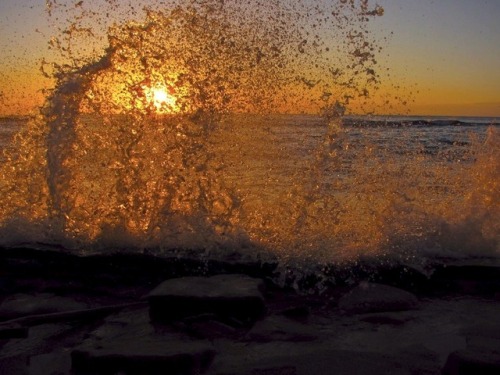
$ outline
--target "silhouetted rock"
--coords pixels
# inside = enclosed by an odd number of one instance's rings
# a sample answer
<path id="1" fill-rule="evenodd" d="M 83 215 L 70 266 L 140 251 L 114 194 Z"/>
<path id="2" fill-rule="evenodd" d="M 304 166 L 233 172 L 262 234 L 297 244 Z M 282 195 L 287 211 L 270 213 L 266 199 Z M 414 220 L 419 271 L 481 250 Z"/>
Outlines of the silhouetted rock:
<path id="1" fill-rule="evenodd" d="M 206 371 L 215 356 L 215 351 L 207 344 L 203 342 L 168 340 L 153 340 L 139 339 L 132 341 L 118 341 L 104 348 L 77 349 L 72 352 L 72 365 L 74 370 L 86 373 L 113 374 L 122 372 L 128 374 L 182 374 L 189 375 L 200 374 Z"/>
<path id="2" fill-rule="evenodd" d="M 280 313 L 288 318 L 301 321 L 305 321 L 310 314 L 310 310 L 308 306 L 295 306 L 282 310 Z"/>
<path id="3" fill-rule="evenodd" d="M 415 309 L 418 304 L 417 298 L 412 294 L 403 290 L 385 285 L 369 283 L 361 283 L 361 284 L 339 299 L 339 308 L 347 313 L 354 314 L 358 314 L 376 312 L 401 311 Z"/>
<path id="4" fill-rule="evenodd" d="M 411 292 L 411 293 L 424 294 L 429 292 L 431 288 L 429 277 L 427 276 L 417 269 L 411 266 L 397 263 L 388 265 L 382 266 L 374 268 L 369 276 L 370 282 L 392 286 Z"/>
<path id="5" fill-rule="evenodd" d="M 5 325 L 0 325 L 0 339 L 25 338 L 28 337 L 28 328 L 21 325 L 15 324 L 7 324 Z"/>
<path id="6" fill-rule="evenodd" d="M 461 263 L 457 262 L 454 264 L 445 264 L 437 267 L 430 278 L 434 288 L 446 294 L 452 293 L 472 295 L 477 295 L 491 297 L 495 297 L 500 289 L 500 262 L 496 259 L 479 259 L 475 260 L 466 260 Z"/>
<path id="7" fill-rule="evenodd" d="M 334 350 L 312 343 L 289 343 L 277 344 L 273 343 L 252 351 L 252 354 L 233 362 L 229 361 L 222 363 L 215 362 L 208 374 L 213 375 L 219 374 L 244 375 L 329 375 L 333 374 L 344 375 L 388 375 L 412 375 L 412 371 L 405 367 L 397 358 L 374 352 L 369 353 L 360 351 Z"/>
<path id="8" fill-rule="evenodd" d="M 43 293 L 41 294 L 17 294 L 7 297 L 0 306 L 0 320 L 6 320 L 29 315 L 62 312 L 66 311 L 79 310 L 87 308 L 87 305 L 70 298 L 61 297 L 50 294 Z"/>
<path id="9" fill-rule="evenodd" d="M 205 340 L 194 340 L 181 332 L 177 332 L 171 327 L 155 327 L 150 324 L 147 308 L 135 307 L 108 316 L 99 326 L 89 333 L 84 341 L 74 349 L 71 355 L 73 368 L 77 374 L 113 374 L 117 373 L 132 374 L 199 374 L 204 372 L 210 364 L 216 352 L 211 343 Z"/>
<path id="10" fill-rule="evenodd" d="M 500 374 L 500 326 L 496 321 L 473 325 L 463 330 L 467 336 L 466 341 L 468 347 L 464 350 L 456 351 L 450 354 L 443 370 L 443 375 L 463 375 L 476 374 L 487 375 Z"/>
<path id="11" fill-rule="evenodd" d="M 266 342 L 287 341 L 294 342 L 313 341 L 318 338 L 318 334 L 315 330 L 308 327 L 307 325 L 295 322 L 282 316 L 270 316 L 256 323 L 245 337 L 245 341 Z"/>
<path id="12" fill-rule="evenodd" d="M 463 350 L 454 352 L 450 354 L 443 370 L 443 375 L 496 375 L 500 374 L 500 352 L 497 351 L 491 350 Z"/>
<path id="13" fill-rule="evenodd" d="M 264 299 L 261 293 L 264 284 L 262 280 L 253 278 L 243 275 L 219 275 L 208 278 L 202 277 L 190 277 L 167 280 L 161 284 L 148 295 L 148 299 L 150 307 L 150 316 L 153 322 L 167 322 L 207 313 L 215 314 L 220 319 L 225 322 L 230 322 L 237 325 L 249 325 L 262 316 L 265 310 Z"/>
<path id="14" fill-rule="evenodd" d="M 375 262 L 369 259 L 353 264 L 333 265 L 326 270 L 312 267 L 308 272 L 294 271 L 289 283 L 271 267 L 235 253 L 221 260 L 195 258 L 196 253 L 184 258 L 173 253 L 167 259 L 146 255 L 106 255 L 85 257 L 46 251 L 24 251 L 18 249 L 0 253 L 0 312 L 7 321 L 0 322 L 0 374 L 151 374 L 160 373 L 228 375 L 392 374 L 439 374 L 448 358 L 445 370 L 448 375 L 499 373 L 500 327 L 498 320 L 498 262 L 474 259 L 447 261 L 438 266 L 432 277 L 394 261 Z M 141 298 L 161 282 L 170 279 L 150 294 L 147 300 Z M 427 296 L 419 302 L 409 291 Z"/>
<path id="15" fill-rule="evenodd" d="M 233 327 L 229 325 L 223 323 L 215 319 L 199 319 L 194 321 L 191 321 L 185 325 L 184 330 L 187 333 L 191 336 L 202 339 L 228 338 L 235 339 L 240 335 L 240 331 Z"/>
<path id="16" fill-rule="evenodd" d="M 368 316 L 364 316 L 359 320 L 373 324 L 384 325 L 390 325 L 399 326 L 403 325 L 414 318 L 406 316 L 397 316 L 398 313 L 393 313 L 393 315 L 387 314 L 382 315 L 380 314 L 369 314 Z"/>

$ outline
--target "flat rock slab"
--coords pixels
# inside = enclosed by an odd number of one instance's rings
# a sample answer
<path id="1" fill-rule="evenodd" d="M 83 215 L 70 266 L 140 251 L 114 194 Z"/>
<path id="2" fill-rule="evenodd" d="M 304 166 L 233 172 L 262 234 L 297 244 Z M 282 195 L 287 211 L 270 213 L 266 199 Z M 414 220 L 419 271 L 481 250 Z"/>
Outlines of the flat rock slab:
<path id="1" fill-rule="evenodd" d="M 162 283 L 148 295 L 151 321 L 167 323 L 193 316 L 204 314 L 213 314 L 222 320 L 228 322 L 238 322 L 244 325 L 249 325 L 262 316 L 265 310 L 264 299 L 261 292 L 263 288 L 263 281 L 243 275 L 219 275 L 211 277 L 188 277 L 168 280 Z"/>
<path id="2" fill-rule="evenodd" d="M 467 349 L 456 351 L 449 355 L 443 371 L 443 375 L 463 375 L 476 374 L 487 375 L 500 374 L 500 336 L 499 325 L 494 322 L 490 322 L 494 324 L 479 324 L 464 330 L 468 334 L 467 339 Z"/>
<path id="3" fill-rule="evenodd" d="M 150 340 L 142 338 L 142 339 L 122 341 L 96 348 L 82 348 L 72 351 L 72 367 L 76 372 L 106 374 L 124 373 L 131 374 L 183 374 L 187 375 L 204 373 L 209 367 L 216 353 L 209 344 L 202 342 L 171 340 Z"/>
<path id="4" fill-rule="evenodd" d="M 0 339 L 25 338 L 28 337 L 28 328 L 18 324 L 13 323 L 15 324 L 0 324 Z"/>
<path id="5" fill-rule="evenodd" d="M 7 297 L 0 306 L 0 320 L 5 320 L 17 318 L 30 315 L 62 312 L 69 311 L 86 309 L 88 306 L 84 303 L 79 302 L 71 298 L 62 297 L 47 293 L 42 293 L 40 294 L 17 294 Z"/>
<path id="6" fill-rule="evenodd" d="M 85 340 L 71 352 L 71 357 L 73 373 L 78 374 L 183 374 L 202 374 L 208 369 L 216 353 L 213 344 L 207 340 L 195 340 L 177 331 L 171 327 L 156 327 L 151 325 L 147 308 L 132 308 L 107 317 L 100 326 L 88 334 Z"/>
<path id="7" fill-rule="evenodd" d="M 485 350 L 469 349 L 454 352 L 450 354 L 443 370 L 443 375 L 474 375 L 478 374 L 485 375 L 496 375 L 500 374 L 500 352 L 493 350 Z"/>
<path id="8" fill-rule="evenodd" d="M 318 334 L 317 329 L 309 327 L 308 325 L 299 323 L 282 316 L 270 316 L 258 322 L 257 322 L 245 336 L 245 341 L 264 342 L 275 342 L 279 341 L 300 342 L 313 341 L 318 339 Z"/>
<path id="9" fill-rule="evenodd" d="M 213 368 L 209 370 L 209 375 L 329 375 L 333 374 L 338 375 L 410 375 L 423 372 L 413 372 L 401 361 L 394 357 L 376 353 L 358 351 L 330 350 L 317 345 L 301 344 L 298 350 L 291 345 L 283 346 L 270 345 L 265 354 L 257 356 L 249 350 L 249 355 L 244 358 L 225 363 L 214 363 Z M 288 354 L 285 352 L 289 349 Z"/>
<path id="10" fill-rule="evenodd" d="M 381 284 L 369 283 L 361 283 L 361 284 L 339 299 L 339 308 L 345 312 L 351 314 L 358 314 L 379 312 L 402 311 L 416 309 L 418 305 L 418 300 L 414 295 L 406 291 L 396 288 Z"/>

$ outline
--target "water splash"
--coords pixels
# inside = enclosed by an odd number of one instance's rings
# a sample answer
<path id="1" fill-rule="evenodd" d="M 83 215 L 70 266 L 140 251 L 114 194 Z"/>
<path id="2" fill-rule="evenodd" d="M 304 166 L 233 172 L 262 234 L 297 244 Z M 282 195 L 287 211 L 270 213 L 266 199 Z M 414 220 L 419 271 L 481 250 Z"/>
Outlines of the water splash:
<path id="1" fill-rule="evenodd" d="M 127 12 L 113 0 L 104 0 L 101 11 L 93 11 L 83 2 L 56 3 L 48 0 L 49 15 L 58 20 L 59 33 L 51 41 L 51 47 L 61 55 L 52 63 L 43 62 L 42 71 L 56 82 L 41 111 L 16 137 L 16 148 L 6 153 L 7 162 L 2 166 L 2 206 L 0 215 L 5 241 L 49 241 L 76 248 L 130 247 L 138 249 L 260 249 L 280 255 L 284 259 L 312 257 L 326 262 L 365 254 L 390 253 L 414 254 L 415 250 L 456 248 L 451 239 L 467 228 L 467 238 L 490 252 L 498 251 L 498 154 L 498 134 L 492 132 L 485 141 L 472 143 L 464 163 L 457 163 L 455 156 L 442 155 L 437 159 L 418 152 L 396 155 L 361 135 L 353 139 L 341 121 L 346 110 L 363 108 L 380 83 L 376 57 L 381 48 L 367 33 L 370 20 L 383 14 L 383 9 L 366 1 L 311 2 L 251 1 L 173 1 L 168 5 L 131 2 Z M 294 150 L 285 148 L 279 138 L 300 128 L 299 120 L 314 125 L 315 142 L 297 143 Z M 103 30 L 105 10 L 122 13 L 106 31 L 107 44 L 99 50 L 102 38 L 91 26 L 93 21 Z M 277 113 L 320 112 L 321 117 L 288 117 Z"/>

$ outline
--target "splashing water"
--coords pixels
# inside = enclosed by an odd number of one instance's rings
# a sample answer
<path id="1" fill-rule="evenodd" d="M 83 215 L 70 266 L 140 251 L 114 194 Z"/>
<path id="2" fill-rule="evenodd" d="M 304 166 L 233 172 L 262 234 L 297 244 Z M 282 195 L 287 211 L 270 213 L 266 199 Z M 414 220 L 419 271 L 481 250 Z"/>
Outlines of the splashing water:
<path id="1" fill-rule="evenodd" d="M 131 14 L 112 0 L 103 0 L 101 12 L 90 11 L 80 1 L 70 8 L 48 0 L 50 16 L 65 14 L 68 22 L 50 44 L 60 55 L 56 62 L 43 64 L 43 71 L 56 81 L 39 115 L 29 121 L 6 152 L 2 173 L 0 220 L 4 242 L 43 241 L 81 249 L 120 247 L 167 249 L 245 249 L 269 251 L 285 259 L 318 259 L 325 262 L 368 254 L 390 253 L 411 255 L 426 250 L 461 250 L 499 252 L 499 134 L 492 128 L 484 139 L 472 139 L 468 145 L 429 155 L 403 137 L 414 129 L 399 133 L 396 147 L 376 143 L 390 128 L 347 127 L 341 119 L 347 109 L 364 107 L 380 83 L 376 58 L 381 49 L 367 31 L 372 18 L 383 15 L 383 9 L 366 1 L 296 2 L 291 5 L 276 1 L 194 1 L 130 5 Z M 102 51 L 87 40 L 101 41 L 89 25 L 93 23 L 105 30 L 104 9 L 129 16 L 106 29 L 107 44 Z M 286 114 L 320 112 L 320 116 Z"/>

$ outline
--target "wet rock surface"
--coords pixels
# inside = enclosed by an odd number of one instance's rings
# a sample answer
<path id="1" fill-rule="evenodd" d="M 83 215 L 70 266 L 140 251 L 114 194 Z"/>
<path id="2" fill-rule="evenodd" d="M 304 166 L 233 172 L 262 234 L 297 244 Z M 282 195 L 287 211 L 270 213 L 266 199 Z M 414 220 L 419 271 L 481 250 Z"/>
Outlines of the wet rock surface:
<path id="1" fill-rule="evenodd" d="M 247 374 L 498 374 L 500 359 L 500 335 L 498 290 L 477 291 L 480 284 L 492 289 L 497 283 L 495 267 L 488 263 L 485 274 L 478 272 L 476 264 L 463 275 L 455 271 L 439 271 L 423 282 L 421 273 L 404 271 L 407 267 L 391 267 L 389 271 L 379 270 L 375 275 L 356 271 L 357 279 L 350 276 L 314 293 L 309 289 L 299 293 L 289 287 L 276 284 L 273 280 L 275 269 L 256 262 L 237 266 L 237 262 L 213 261 L 218 267 L 210 269 L 193 260 L 176 260 L 177 268 L 168 260 L 160 266 L 146 257 L 82 259 L 76 256 L 30 252 L 24 257 L 19 253 L 10 256 L 8 251 L 0 256 L 0 374 L 203 374 L 214 375 Z M 404 276 L 396 277 L 395 269 L 403 269 Z M 408 275 L 416 275 L 415 284 Z M 244 269 L 248 273 L 234 273 Z"/>
<path id="2" fill-rule="evenodd" d="M 16 294 L 6 297 L 0 306 L 0 320 L 6 320 L 30 315 L 62 312 L 66 311 L 86 309 L 88 307 L 86 303 L 76 301 L 74 298 L 57 296 L 49 293 L 40 293 L 35 295 L 29 294 Z"/>
<path id="3" fill-rule="evenodd" d="M 150 323 L 148 312 L 146 308 L 130 308 L 118 313 L 110 315 L 94 330 L 89 333 L 88 338 L 71 351 L 72 367 L 76 373 L 102 373 L 161 374 L 167 370 L 175 374 L 199 374 L 207 370 L 216 353 L 211 343 L 207 340 L 192 338 L 182 330 L 169 326 L 156 326 Z"/>
<path id="4" fill-rule="evenodd" d="M 418 306 L 418 300 L 413 294 L 397 288 L 381 284 L 368 283 L 364 282 L 339 299 L 339 308 L 343 311 L 350 314 L 370 313 L 375 312 L 402 311 L 416 309 Z"/>
<path id="5" fill-rule="evenodd" d="M 261 291 L 265 288 L 262 280 L 242 275 L 220 275 L 209 277 L 189 277 L 172 279 L 164 282 L 148 294 L 151 320 L 155 322 L 170 322 L 192 316 L 203 314 L 213 314 L 222 321 L 238 321 L 242 325 L 250 325 L 264 314 L 265 308 L 264 299 Z"/>
<path id="6" fill-rule="evenodd" d="M 500 373 L 500 319 L 495 319 L 488 322 L 483 322 L 483 324 L 477 324 L 470 326 L 463 330 L 466 340 L 466 345 L 464 349 L 458 350 L 450 354 L 443 370 L 443 375 L 459 374 L 463 375 L 474 374 L 483 374 L 487 375 Z"/>

